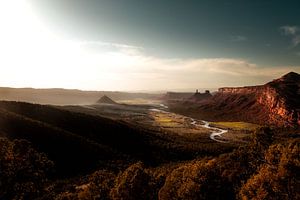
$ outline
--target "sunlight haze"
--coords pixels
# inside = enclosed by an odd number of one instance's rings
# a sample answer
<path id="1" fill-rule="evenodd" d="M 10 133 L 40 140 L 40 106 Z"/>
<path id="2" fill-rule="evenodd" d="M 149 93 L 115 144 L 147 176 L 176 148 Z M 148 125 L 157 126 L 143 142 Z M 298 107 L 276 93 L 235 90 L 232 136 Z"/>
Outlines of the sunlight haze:
<path id="1" fill-rule="evenodd" d="M 179 56 L 174 53 L 172 57 L 152 53 L 155 49 L 133 44 L 116 41 L 96 40 L 89 38 L 66 37 L 62 30 L 50 24 L 38 9 L 43 9 L 35 5 L 36 1 L 27 0 L 11 0 L 0 2 L 0 16 L 1 24 L 0 51 L 1 55 L 0 64 L 1 72 L 0 85 L 11 87 L 58 88 L 74 88 L 88 90 L 165 90 L 179 89 L 183 90 L 189 88 L 215 88 L 223 86 L 240 86 L 252 84 L 261 84 L 269 80 L 280 76 L 290 71 L 300 72 L 299 65 L 283 64 L 277 65 L 258 63 L 253 59 L 246 59 L 238 56 L 232 57 L 222 56 L 218 57 L 210 56 Z M 234 43 L 247 41 L 247 37 L 241 36 L 233 36 L 228 39 Z M 294 34 L 299 30 L 295 27 L 293 33 L 288 27 L 282 29 L 288 34 Z M 103 31 L 107 28 L 108 24 L 103 24 Z M 101 31 L 102 24 L 98 23 L 98 27 Z M 200 52 L 206 51 L 199 46 Z M 87 29 L 81 32 L 93 32 Z M 295 47 L 299 46 L 296 40 Z"/>

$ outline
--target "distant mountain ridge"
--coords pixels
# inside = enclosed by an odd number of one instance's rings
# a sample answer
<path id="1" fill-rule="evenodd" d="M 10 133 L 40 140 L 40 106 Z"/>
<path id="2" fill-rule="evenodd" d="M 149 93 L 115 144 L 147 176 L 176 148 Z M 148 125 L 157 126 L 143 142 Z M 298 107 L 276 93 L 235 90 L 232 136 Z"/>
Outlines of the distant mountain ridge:
<path id="1" fill-rule="evenodd" d="M 166 101 L 173 100 L 185 100 L 189 98 L 194 95 L 194 93 L 188 92 L 168 92 L 161 98 L 164 100 L 168 100 Z"/>
<path id="2" fill-rule="evenodd" d="M 89 104 L 94 104 L 101 96 L 106 95 L 116 100 L 123 100 L 143 98 L 148 99 L 155 99 L 159 98 L 162 94 L 138 93 L 125 92 L 111 91 L 85 91 L 73 89 L 61 89 L 57 88 L 49 89 L 20 88 L 16 88 L 0 87 L 0 100 L 13 101 L 18 101 L 34 103 L 43 104 L 61 105 L 80 104 L 84 105 Z"/>

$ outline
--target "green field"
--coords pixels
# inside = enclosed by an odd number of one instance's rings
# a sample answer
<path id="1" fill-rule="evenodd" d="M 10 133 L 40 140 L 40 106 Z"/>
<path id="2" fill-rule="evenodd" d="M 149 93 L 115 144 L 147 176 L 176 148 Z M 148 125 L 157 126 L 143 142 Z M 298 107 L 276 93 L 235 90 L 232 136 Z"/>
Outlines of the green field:
<path id="1" fill-rule="evenodd" d="M 211 122 L 213 123 L 209 123 L 213 126 L 227 129 L 236 130 L 246 130 L 253 131 L 261 126 L 259 126 L 259 125 L 251 123 L 243 122 Z"/>

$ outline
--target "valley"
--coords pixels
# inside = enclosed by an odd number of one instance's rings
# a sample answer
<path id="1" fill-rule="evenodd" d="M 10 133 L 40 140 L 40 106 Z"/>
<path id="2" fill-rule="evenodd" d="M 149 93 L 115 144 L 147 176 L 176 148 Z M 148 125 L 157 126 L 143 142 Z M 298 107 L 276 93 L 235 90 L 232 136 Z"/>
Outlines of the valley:
<path id="1" fill-rule="evenodd" d="M 176 135 L 188 138 L 199 139 L 195 142 L 211 142 L 209 139 L 219 142 L 229 142 L 234 143 L 245 142 L 245 141 L 251 132 L 256 131 L 254 130 L 260 126 L 253 124 L 249 124 L 241 122 L 233 122 L 222 127 L 218 122 L 211 123 L 200 119 L 196 119 L 186 116 L 168 111 L 168 106 L 164 105 L 163 102 L 157 101 L 140 104 L 133 104 L 132 100 L 130 104 L 95 104 L 80 106 L 63 106 L 62 108 L 67 110 L 106 117 L 116 120 L 120 120 L 132 125 L 151 131 L 155 131 L 163 134 Z M 235 128 L 236 124 L 240 124 L 239 129 Z M 254 127 L 251 129 L 248 127 L 250 126 Z"/>
<path id="2" fill-rule="evenodd" d="M 134 95 L 121 93 L 117 99 L 110 98 L 109 93 L 102 94 L 91 103 L 79 102 L 72 104 L 56 104 L 51 102 L 47 104 L 15 101 L 0 101 L 0 144 L 2 148 L 0 155 L 0 178 L 3 182 L 0 197 L 6 199 L 28 198 L 33 199 L 92 199 L 96 196 L 102 199 L 131 199 L 134 195 L 143 196 L 147 199 L 200 199 L 212 199 L 219 197 L 230 199 L 255 196 L 250 191 L 271 189 L 275 191 L 280 187 L 280 192 L 275 193 L 284 199 L 287 190 L 292 197 L 299 194 L 294 187 L 285 187 L 287 183 L 293 182 L 295 186 L 300 177 L 296 175 L 299 168 L 299 127 L 297 123 L 299 108 L 295 96 L 299 95 L 298 84 L 299 78 L 291 74 L 275 81 L 285 85 L 288 91 L 297 92 L 285 95 L 279 92 L 266 97 L 256 89 L 265 91 L 268 86 L 251 87 L 250 92 L 245 92 L 243 88 L 221 90 L 212 94 L 208 91 L 201 93 L 197 92 L 190 97 L 188 93 L 170 93 L 152 96 L 145 94 Z M 264 97 L 272 102 L 281 101 L 269 109 L 265 102 L 261 102 Z M 70 91 L 65 91 L 68 97 L 75 95 Z M 277 110 L 287 109 L 278 116 Z M 59 97 L 52 97 L 57 102 Z M 283 124 L 285 118 L 290 120 Z M 272 186 L 263 187 L 267 183 Z M 275 117 L 274 123 L 269 122 Z"/>

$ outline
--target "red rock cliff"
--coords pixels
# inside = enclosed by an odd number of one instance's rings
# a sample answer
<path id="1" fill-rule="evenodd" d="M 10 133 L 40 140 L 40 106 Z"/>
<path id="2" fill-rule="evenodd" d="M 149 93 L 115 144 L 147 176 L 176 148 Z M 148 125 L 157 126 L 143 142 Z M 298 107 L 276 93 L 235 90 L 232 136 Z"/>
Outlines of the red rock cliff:
<path id="1" fill-rule="evenodd" d="M 259 86 L 237 87 L 230 87 L 220 88 L 217 94 L 205 105 L 200 106 L 203 108 L 209 107 L 216 113 L 215 116 L 225 116 L 231 120 L 242 120 L 260 123 L 261 124 L 270 124 L 278 126 L 300 126 L 300 75 L 294 72 L 290 72 L 282 77 L 266 84 Z"/>

